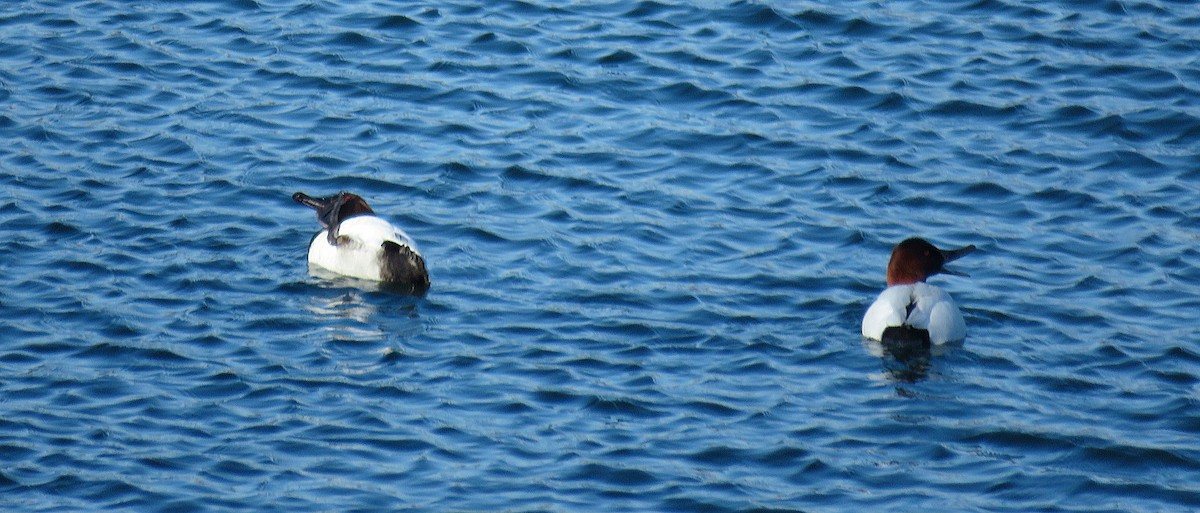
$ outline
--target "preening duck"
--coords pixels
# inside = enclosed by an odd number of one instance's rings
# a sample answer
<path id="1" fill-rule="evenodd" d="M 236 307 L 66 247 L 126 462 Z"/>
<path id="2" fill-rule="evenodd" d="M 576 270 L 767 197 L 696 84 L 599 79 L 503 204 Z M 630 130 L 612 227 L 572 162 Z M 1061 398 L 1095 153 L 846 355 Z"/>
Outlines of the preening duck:
<path id="1" fill-rule="evenodd" d="M 884 342 L 917 342 L 937 345 L 965 339 L 966 329 L 962 315 L 950 295 L 936 286 L 924 283 L 929 277 L 937 274 L 968 275 L 947 269 L 943 266 L 975 250 L 974 245 L 952 250 L 941 250 L 921 238 L 909 238 L 895 246 L 887 267 L 887 287 L 867 311 L 862 322 L 862 336 Z"/>
<path id="2" fill-rule="evenodd" d="M 430 283 L 424 260 L 415 243 L 405 232 L 376 215 L 364 199 L 355 194 L 343 192 L 328 197 L 316 198 L 297 191 L 292 197 L 296 202 L 315 209 L 318 220 L 324 229 L 313 238 L 309 247 L 308 260 L 310 264 L 345 276 L 376 281 L 416 294 L 423 294 L 428 290 Z"/>

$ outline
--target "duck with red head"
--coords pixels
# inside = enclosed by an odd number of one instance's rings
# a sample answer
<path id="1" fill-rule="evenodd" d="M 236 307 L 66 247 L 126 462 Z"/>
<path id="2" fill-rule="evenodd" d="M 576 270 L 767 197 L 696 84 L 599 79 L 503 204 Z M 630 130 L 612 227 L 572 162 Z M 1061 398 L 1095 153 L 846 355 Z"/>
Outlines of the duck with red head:
<path id="1" fill-rule="evenodd" d="M 957 306 L 949 294 L 937 287 L 926 283 L 927 278 L 937 274 L 948 274 L 962 276 L 967 274 L 944 268 L 946 264 L 976 250 L 974 245 L 952 250 L 941 250 L 921 238 L 910 238 L 897 245 L 893 250 L 887 269 L 887 287 L 867 311 L 862 322 L 862 335 L 873 340 L 910 339 L 937 345 L 964 339 L 966 332 L 965 323 Z"/>
<path id="2" fill-rule="evenodd" d="M 352 193 L 342 192 L 332 196 L 319 198 L 297 192 L 292 196 L 295 201 L 316 210 L 318 220 L 324 229 L 314 237 L 309 247 L 308 260 L 310 264 L 344 276 L 382 282 L 392 287 L 416 294 L 423 294 L 428 290 L 430 283 L 424 260 L 415 243 L 405 232 L 376 215 L 364 199 Z"/>

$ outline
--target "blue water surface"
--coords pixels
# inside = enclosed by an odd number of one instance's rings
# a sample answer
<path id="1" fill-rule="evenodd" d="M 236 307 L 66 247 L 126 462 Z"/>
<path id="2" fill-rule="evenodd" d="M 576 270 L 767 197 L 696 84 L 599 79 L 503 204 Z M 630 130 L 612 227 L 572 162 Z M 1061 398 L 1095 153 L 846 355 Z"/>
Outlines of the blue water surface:
<path id="1" fill-rule="evenodd" d="M 1154 512 L 1200 510 L 1200 82 L 1200 10 L 1178 1 L 1028 2 L 1013 0 L 846 2 L 453 0 L 445 2 L 230 0 L 161 2 L 9 1 L 0 6 L 0 508 L 12 512 L 116 510 L 161 512 L 546 511 L 829 511 Z M 972 277 L 935 277 L 963 306 L 969 337 L 943 354 L 912 362 L 879 356 L 859 336 L 860 317 L 881 288 L 890 246 L 914 234 L 945 247 L 974 244 L 980 249 L 956 265 Z M 304 253 L 319 225 L 290 193 L 357 192 L 419 242 L 434 283 L 423 299 L 396 295 L 362 282 L 310 275 Z"/>

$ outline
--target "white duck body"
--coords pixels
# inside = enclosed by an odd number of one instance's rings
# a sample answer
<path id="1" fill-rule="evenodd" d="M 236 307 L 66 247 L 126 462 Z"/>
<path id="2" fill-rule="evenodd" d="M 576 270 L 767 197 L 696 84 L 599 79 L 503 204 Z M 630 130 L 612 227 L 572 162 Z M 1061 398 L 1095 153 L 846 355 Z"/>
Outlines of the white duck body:
<path id="1" fill-rule="evenodd" d="M 360 215 L 343 220 L 338 226 L 337 245 L 330 244 L 328 230 L 322 230 L 311 242 L 308 254 L 309 263 L 339 274 L 351 277 L 377 281 L 384 281 L 385 254 L 383 242 L 391 242 L 407 249 L 419 257 L 420 253 L 412 239 L 404 232 L 383 219 L 373 215 Z"/>
<path id="2" fill-rule="evenodd" d="M 927 331 L 930 343 L 938 345 L 965 339 L 966 331 L 965 322 L 957 306 L 949 294 L 937 287 L 923 282 L 909 284 L 895 285 L 885 289 L 867 311 L 862 321 L 862 335 L 873 340 L 882 340 L 884 332 L 889 327 L 907 326 Z"/>

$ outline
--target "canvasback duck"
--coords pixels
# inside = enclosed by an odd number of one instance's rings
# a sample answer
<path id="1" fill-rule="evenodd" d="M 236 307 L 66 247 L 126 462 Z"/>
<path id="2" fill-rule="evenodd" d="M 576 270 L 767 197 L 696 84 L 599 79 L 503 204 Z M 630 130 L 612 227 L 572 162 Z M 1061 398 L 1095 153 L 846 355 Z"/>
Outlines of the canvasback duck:
<path id="1" fill-rule="evenodd" d="M 938 345 L 964 339 L 966 334 L 965 322 L 957 306 L 949 294 L 935 286 L 925 283 L 926 279 L 935 274 L 968 275 L 947 269 L 943 265 L 976 250 L 974 245 L 952 250 L 941 250 L 921 238 L 909 238 L 895 246 L 887 267 L 887 287 L 868 309 L 862 321 L 862 336 L 887 343 L 896 342 L 915 342 Z"/>
<path id="2" fill-rule="evenodd" d="M 314 237 L 309 248 L 308 263 L 341 275 L 368 280 L 379 281 L 415 294 L 423 294 L 428 290 L 430 283 L 424 260 L 415 243 L 406 233 L 378 216 L 360 196 L 345 192 L 322 198 L 315 198 L 297 191 L 292 197 L 296 202 L 315 209 L 318 220 L 324 229 Z"/>

